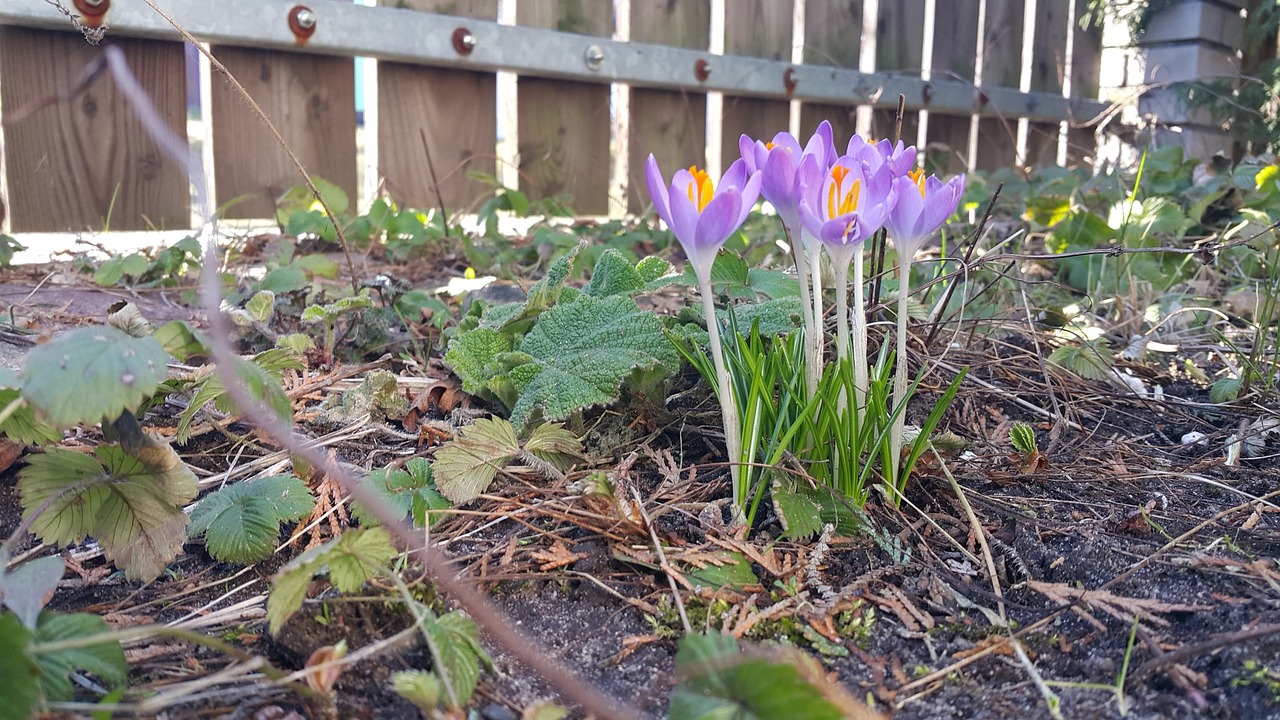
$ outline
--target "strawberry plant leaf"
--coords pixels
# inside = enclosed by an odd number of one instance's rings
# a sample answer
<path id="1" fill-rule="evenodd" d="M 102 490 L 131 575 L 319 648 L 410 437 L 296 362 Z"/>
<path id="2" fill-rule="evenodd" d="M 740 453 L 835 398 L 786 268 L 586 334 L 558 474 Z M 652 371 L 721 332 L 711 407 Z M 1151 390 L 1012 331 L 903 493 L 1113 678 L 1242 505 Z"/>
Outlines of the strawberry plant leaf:
<path id="1" fill-rule="evenodd" d="M 0 720 L 27 720 L 34 715 L 39 697 L 38 691 L 41 669 L 28 652 L 31 634 L 13 613 L 0 613 L 0 678 L 5 678 L 0 690 Z"/>
<path id="2" fill-rule="evenodd" d="M 538 458 L 551 464 L 561 471 L 566 470 L 583 457 L 583 449 L 581 439 L 561 426 L 552 424 L 544 424 L 535 428 L 524 444 L 524 448 Z"/>
<path id="3" fill-rule="evenodd" d="M 1103 380 L 1110 376 L 1112 372 L 1110 361 L 1112 354 L 1109 344 L 1105 338 L 1100 337 L 1080 345 L 1064 345 L 1052 350 L 1048 360 L 1086 379 L 1095 380 Z"/>
<path id="4" fill-rule="evenodd" d="M 303 369 L 303 363 L 293 351 L 285 348 L 274 348 L 258 354 L 252 360 L 236 356 L 232 360 L 234 373 L 240 378 L 242 386 L 276 413 L 279 418 L 287 421 L 292 418 L 292 403 L 280 385 L 284 369 Z M 212 401 L 220 412 L 233 413 L 238 411 L 228 395 L 222 378 L 213 366 L 206 366 L 194 384 L 195 392 L 187 407 L 179 416 L 175 439 L 180 445 L 190 438 L 191 427 L 197 413 Z"/>
<path id="5" fill-rule="evenodd" d="M 428 619 L 423 625 L 423 629 L 431 638 L 437 671 L 445 672 L 459 703 L 464 707 L 473 694 L 479 679 L 481 662 L 491 666 L 492 661 L 480 645 L 479 631 L 475 621 L 456 609 L 433 620 Z"/>
<path id="6" fill-rule="evenodd" d="M 268 597 L 267 617 L 271 634 L 275 635 L 287 619 L 301 607 L 312 578 L 327 568 L 330 580 L 340 591 L 349 593 L 357 590 L 370 578 L 382 571 L 396 554 L 387 531 L 381 528 L 358 528 L 348 530 L 340 536 L 320 546 L 310 549 L 288 563 L 277 578 Z"/>
<path id="7" fill-rule="evenodd" d="M 191 355 L 207 355 L 209 351 L 209 344 L 205 335 L 185 321 L 175 320 L 162 325 L 154 332 L 153 337 L 161 344 L 165 351 L 181 362 L 185 362 Z"/>
<path id="8" fill-rule="evenodd" d="M 453 503 L 459 505 L 472 500 L 488 488 L 500 468 L 519 454 L 520 448 L 513 426 L 507 420 L 482 418 L 475 421 L 472 425 L 459 429 L 457 439 L 444 444 L 436 452 L 433 468 L 440 492 Z"/>
<path id="9" fill-rule="evenodd" d="M 194 475 L 167 444 L 151 442 L 143 446 L 136 457 L 127 454 L 117 445 L 98 446 L 94 456 L 53 447 L 32 458 L 20 474 L 18 485 L 26 518 L 44 508 L 32 523 L 32 531 L 46 542 L 65 546 L 91 536 L 97 538 L 108 560 L 123 569 L 129 579 L 147 581 L 157 576 L 176 555 L 186 538 L 187 517 L 181 508 L 198 494 Z"/>
<path id="10" fill-rule="evenodd" d="M 822 510 L 819 504 L 797 489 L 794 484 L 779 479 L 774 481 L 771 487 L 771 497 L 775 510 L 784 529 L 783 537 L 800 540 L 808 539 L 818 534 L 822 530 L 823 521 L 821 516 Z"/>
<path id="11" fill-rule="evenodd" d="M 70 677 L 73 673 L 83 672 L 94 675 L 105 685 L 112 688 L 123 685 L 127 679 L 128 664 L 119 641 L 110 640 L 84 647 L 44 652 L 39 644 L 109 633 L 112 629 L 100 616 L 82 613 L 68 614 L 43 613 L 34 636 L 35 644 L 30 647 L 41 673 L 39 685 L 47 700 L 66 701 L 73 699 L 73 690 Z"/>
<path id="12" fill-rule="evenodd" d="M 73 330 L 47 344 L 37 346 L 28 352 L 24 360 L 22 395 L 48 424 L 61 428 L 113 419 L 126 410 L 134 410 L 155 391 L 167 376 L 168 354 L 154 337 L 135 338 L 113 327 L 98 326 Z"/>
<path id="13" fill-rule="evenodd" d="M 7 409 L 14 403 L 21 403 L 0 424 L 0 432 L 13 441 L 28 445 L 39 445 L 55 443 L 62 439 L 62 433 L 40 421 L 32 407 L 20 396 L 20 391 L 16 389 L 0 389 L 0 410 Z"/>
<path id="14" fill-rule="evenodd" d="M 7 553 L 0 551 L 0 604 L 9 608 L 22 622 L 29 629 L 35 629 L 41 611 L 56 588 L 65 571 L 65 564 L 60 556 L 43 557 L 26 562 L 12 571 L 5 571 L 4 566 L 8 561 Z"/>
<path id="15" fill-rule="evenodd" d="M 243 564 L 252 564 L 270 556 L 279 538 L 281 523 L 298 521 L 312 511 L 314 499 L 304 483 L 293 475 L 276 475 L 228 486 L 207 495 L 195 506 L 191 514 L 191 536 L 205 535 L 209 554 L 219 561 Z"/>
<path id="16" fill-rule="evenodd" d="M 369 474 L 365 480 L 364 485 L 381 500 L 404 516 L 411 516 L 416 527 L 427 527 L 429 519 L 439 511 L 451 508 L 453 504 L 440 493 L 435 484 L 433 469 L 425 458 L 415 458 L 408 461 L 403 468 L 377 470 Z M 363 525 L 370 526 L 378 524 L 377 520 L 362 504 L 356 503 L 353 512 Z"/>
<path id="17" fill-rule="evenodd" d="M 1010 440 L 1015 449 L 1025 455 L 1029 456 L 1038 451 L 1037 443 L 1034 431 L 1031 426 L 1017 421 L 1010 429 Z"/>

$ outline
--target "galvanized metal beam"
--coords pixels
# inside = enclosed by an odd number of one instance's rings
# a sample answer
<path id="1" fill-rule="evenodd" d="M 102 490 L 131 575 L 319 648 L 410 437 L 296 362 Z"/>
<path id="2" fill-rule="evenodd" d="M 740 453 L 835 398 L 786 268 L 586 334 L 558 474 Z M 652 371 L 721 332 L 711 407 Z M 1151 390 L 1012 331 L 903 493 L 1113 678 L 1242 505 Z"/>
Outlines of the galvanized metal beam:
<path id="1" fill-rule="evenodd" d="M 1049 121 L 1093 118 L 1107 107 L 1104 103 L 1046 93 L 1024 93 L 1012 88 L 974 86 L 954 81 L 923 81 L 919 77 L 888 73 L 866 73 L 833 67 L 805 65 L 639 43 L 616 42 L 609 39 L 387 7 L 372 7 L 325 0 L 306 6 L 312 16 L 302 18 L 310 37 L 298 36 L 298 3 L 294 0 L 157 0 L 157 5 L 197 38 L 207 42 L 346 56 L 365 56 L 408 63 L 486 71 L 509 71 L 522 75 L 701 92 L 718 91 L 733 95 L 894 108 L 899 92 L 905 96 L 908 109 Z M 179 40 L 179 32 L 141 0 L 113 0 L 106 18 L 111 33 Z M 0 0 L 0 24 L 72 29 L 68 19 L 49 3 L 35 0 Z M 70 9 L 73 0 L 62 0 Z"/>

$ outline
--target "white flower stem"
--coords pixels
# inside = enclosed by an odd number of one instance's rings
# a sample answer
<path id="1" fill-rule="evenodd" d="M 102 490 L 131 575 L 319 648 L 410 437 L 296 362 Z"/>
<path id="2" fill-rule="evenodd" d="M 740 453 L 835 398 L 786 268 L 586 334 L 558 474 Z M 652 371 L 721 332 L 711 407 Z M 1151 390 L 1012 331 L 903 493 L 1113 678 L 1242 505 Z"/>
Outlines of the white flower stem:
<path id="1" fill-rule="evenodd" d="M 853 257 L 853 284 L 855 299 L 855 305 L 853 313 L 853 336 L 852 341 L 854 352 L 853 363 L 855 399 L 855 408 L 861 425 L 862 415 L 866 405 L 866 397 L 868 386 L 868 344 L 865 305 L 863 294 L 864 270 L 863 248 L 859 246 L 855 251 Z"/>
<path id="2" fill-rule="evenodd" d="M 815 390 L 822 371 L 823 350 L 826 343 L 822 293 L 821 270 L 821 251 L 814 253 L 807 258 L 810 264 L 810 279 L 812 283 L 812 314 L 814 326 L 814 331 L 807 341 L 806 349 L 809 379 Z"/>
<path id="3" fill-rule="evenodd" d="M 715 311 L 714 297 L 708 273 L 698 273 L 699 287 L 708 329 L 712 359 L 717 375 L 719 400 L 722 412 L 724 433 L 732 483 L 732 498 L 735 508 L 741 508 L 747 490 L 740 485 L 741 440 L 740 421 L 730 378 L 724 362 L 720 331 Z"/>
<path id="4" fill-rule="evenodd" d="M 907 328 L 908 298 L 910 287 L 910 271 L 913 257 L 904 253 L 899 259 L 899 284 L 897 310 L 897 335 L 895 368 L 896 372 L 893 396 L 893 411 L 898 413 L 892 424 L 890 438 L 891 446 L 891 482 L 897 482 L 900 463 L 905 421 L 905 408 L 900 409 L 907 401 Z"/>
<path id="5" fill-rule="evenodd" d="M 816 394 L 820 373 L 819 362 L 812 351 L 815 346 L 814 339 L 820 331 L 813 313 L 810 291 L 810 263 L 804 246 L 797 234 L 792 243 L 792 251 L 799 284 L 804 326 L 804 343 L 806 366 L 806 388 L 810 399 Z"/>

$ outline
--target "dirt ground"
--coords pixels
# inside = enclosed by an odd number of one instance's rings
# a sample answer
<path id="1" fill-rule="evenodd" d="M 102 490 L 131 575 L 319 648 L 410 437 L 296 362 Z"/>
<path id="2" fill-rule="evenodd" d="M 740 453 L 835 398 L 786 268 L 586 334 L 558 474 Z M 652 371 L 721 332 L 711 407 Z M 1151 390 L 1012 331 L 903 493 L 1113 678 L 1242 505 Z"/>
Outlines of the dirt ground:
<path id="1" fill-rule="evenodd" d="M 1066 718 L 1280 718 L 1280 467 L 1274 442 L 1232 467 L 1223 462 L 1226 437 L 1275 407 L 1213 407 L 1204 388 L 1161 368 L 1149 370 L 1164 398 L 1140 398 L 1107 385 L 1044 373 L 1023 328 L 997 339 L 975 338 L 947 362 L 970 366 L 970 377 L 943 425 L 968 442 L 965 451 L 923 463 L 907 497 L 916 508 L 868 505 L 880 536 L 831 537 L 824 552 L 813 542 L 776 541 L 780 526 L 768 517 L 745 542 L 707 524 L 694 508 L 727 493 L 723 472 L 716 469 L 714 404 L 700 388 L 679 396 L 693 406 L 676 410 L 635 405 L 590 414 L 583 421 L 591 453 L 600 468 L 630 466 L 618 479 L 638 491 L 665 545 L 691 556 L 718 547 L 750 547 L 761 586 L 742 590 L 698 588 L 683 594 L 690 619 L 700 629 L 739 629 L 756 620 L 746 639 L 789 641 L 819 656 L 833 679 L 898 719 L 968 718 L 997 720 L 1050 717 L 1044 695 L 1056 692 Z M 651 717 L 663 716 L 675 679 L 673 658 L 680 629 L 666 576 L 635 560 L 653 548 L 647 536 L 608 516 L 567 486 L 509 481 L 431 530 L 464 574 L 484 587 L 517 627 L 584 680 Z M 249 569 L 216 563 L 193 541 L 165 576 L 141 588 L 108 569 L 92 545 L 65 550 L 72 567 L 51 603 L 58 610 L 100 613 L 118 627 L 155 622 L 197 628 L 287 671 L 297 670 L 314 648 L 345 638 L 353 651 L 393 636 L 412 624 L 406 613 L 372 590 L 354 599 L 321 589 L 274 639 L 262 621 L 270 577 L 293 550 Z M 276 718 L 316 709 L 217 652 L 158 638 L 128 647 L 132 688 L 155 693 L 230 672 L 165 709 L 168 717 Z M 11 366 L 38 334 L 101 318 L 110 302 L 130 298 L 154 321 L 200 318 L 168 294 L 100 290 L 81 278 L 12 269 L 0 281 L 0 300 L 20 329 L 0 335 L 0 361 Z M 417 709 L 391 692 L 387 679 L 394 670 L 430 667 L 430 654 L 412 632 L 347 670 L 336 686 L 337 709 L 344 718 L 416 718 Z M 474 707 L 481 719 L 515 718 L 536 699 L 559 697 L 555 690 L 490 642 L 495 668 L 484 674 Z M 213 432 L 177 449 L 204 476 L 223 470 L 245 450 Z M 425 450 L 388 433 L 336 448 L 353 464 Z M 1045 457 L 1032 465 L 1014 455 L 1007 438 L 1014 420 L 1032 424 Z M 19 522 L 14 468 L 0 476 L 0 535 L 7 537 Z M 571 563 L 543 569 L 558 544 L 577 556 Z M 985 550 L 973 530 L 966 503 L 990 539 Z M 819 583 L 839 594 L 838 603 L 825 607 Z M 1184 433 L 1205 433 L 1205 444 L 1182 445 Z M 692 376 L 679 378 L 672 395 L 695 387 Z M 1014 634 L 1026 658 L 1002 641 Z M 948 470 L 963 489 L 963 502 L 945 475 Z M 757 617 L 770 606 L 782 607 L 774 618 Z"/>

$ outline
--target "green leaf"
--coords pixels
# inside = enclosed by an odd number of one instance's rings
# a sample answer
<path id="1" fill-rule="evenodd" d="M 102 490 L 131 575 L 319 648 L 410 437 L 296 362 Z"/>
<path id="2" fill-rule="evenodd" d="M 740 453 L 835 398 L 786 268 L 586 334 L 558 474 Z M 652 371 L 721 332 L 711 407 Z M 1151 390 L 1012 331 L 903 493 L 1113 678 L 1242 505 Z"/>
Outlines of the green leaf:
<path id="1" fill-rule="evenodd" d="M 822 529 L 821 506 L 795 487 L 794 483 L 779 479 L 774 481 L 771 487 L 771 497 L 775 510 L 784 529 L 783 537 L 799 540 L 805 540 L 818 534 Z"/>
<path id="2" fill-rule="evenodd" d="M 814 720 L 838 720 L 846 716 L 842 709 L 826 698 L 821 690 L 802 676 L 800 670 L 805 662 L 815 662 L 797 651 L 790 655 L 778 652 L 783 661 L 772 661 L 761 653 L 743 653 L 731 636 L 717 634 L 695 635 L 682 638 L 676 657 L 676 666 L 682 680 L 673 692 L 669 713 L 670 720 L 768 720 L 774 718 L 804 718 Z M 805 674 L 815 674 L 811 666 Z"/>
<path id="3" fill-rule="evenodd" d="M 127 275 L 135 278 L 145 273 L 149 267 L 150 263 L 146 256 L 139 253 L 133 253 L 126 256 L 114 256 L 102 262 L 95 272 L 94 281 L 97 285 L 105 287 L 115 285 Z"/>
<path id="4" fill-rule="evenodd" d="M 645 281 L 637 269 L 620 251 L 611 248 L 603 251 L 597 261 L 592 272 L 591 281 L 583 290 L 585 294 L 597 297 L 606 297 L 612 295 L 627 295 L 645 289 Z"/>
<path id="5" fill-rule="evenodd" d="M 1010 429 L 1010 439 L 1011 443 L 1019 452 L 1029 456 L 1037 452 L 1037 443 L 1034 431 L 1031 426 L 1017 421 Z"/>
<path id="6" fill-rule="evenodd" d="M 583 449 L 581 439 L 561 426 L 553 424 L 544 424 L 535 428 L 524 444 L 524 448 L 535 456 L 553 465 L 562 471 L 566 470 L 583 457 Z"/>
<path id="7" fill-rule="evenodd" d="M 430 717 L 440 704 L 441 699 L 445 697 L 446 691 L 440 679 L 432 672 L 417 670 L 399 671 L 391 676 L 392 688 L 397 694 L 414 704 L 422 713 L 424 717 Z"/>
<path id="8" fill-rule="evenodd" d="M 106 325 L 118 329 L 135 338 L 148 336 L 153 334 L 154 328 L 133 302 L 122 301 L 112 305 L 106 320 Z"/>
<path id="9" fill-rule="evenodd" d="M 468 502 L 487 490 L 499 469 L 519 454 L 520 448 L 512 424 L 504 419 L 477 419 L 472 425 L 459 429 L 458 437 L 437 449 L 433 467 L 440 492 L 457 506 Z"/>
<path id="10" fill-rule="evenodd" d="M 209 344 L 207 338 L 198 330 L 185 321 L 173 320 L 160 326 L 153 334 L 153 338 L 157 340 L 166 352 L 181 362 L 185 362 L 191 355 L 209 355 Z"/>
<path id="11" fill-rule="evenodd" d="M 423 630 L 431 637 L 437 671 L 446 675 L 460 705 L 465 706 L 473 694 L 479 679 L 481 662 L 492 664 L 491 660 L 480 644 L 479 631 L 475 622 L 460 611 L 455 610 L 445 614 L 433 621 L 429 620 L 423 624 Z M 448 697 L 443 693 L 442 698 Z"/>
<path id="12" fill-rule="evenodd" d="M 36 643 L 30 648 L 41 670 L 40 686 L 47 700 L 58 701 L 69 701 L 73 699 L 73 689 L 70 678 L 71 673 L 82 672 L 94 675 L 109 689 L 126 683 L 128 667 L 122 647 L 118 641 L 110 640 L 85 647 L 47 652 L 41 651 L 40 644 L 109 633 L 112 629 L 101 617 L 84 613 L 60 614 L 47 612 L 42 614 L 34 638 Z"/>
<path id="13" fill-rule="evenodd" d="M 372 307 L 372 300 L 366 295 L 355 295 L 341 298 L 334 302 L 321 306 L 314 305 L 306 307 L 301 316 L 302 322 L 313 322 L 320 321 L 331 322 L 342 315 L 360 309 Z"/>
<path id="14" fill-rule="evenodd" d="M 1080 345 L 1064 345 L 1053 350 L 1048 360 L 1084 378 L 1092 380 L 1103 380 L 1111 374 L 1111 362 L 1112 352 L 1105 338 L 1100 337 Z"/>
<path id="15" fill-rule="evenodd" d="M 258 354 L 251 360 L 237 356 L 232 359 L 233 370 L 243 388 L 274 411 L 281 420 L 289 421 L 292 417 L 292 403 L 281 386 L 280 379 L 285 369 L 302 369 L 303 364 L 293 352 L 286 348 L 275 348 Z M 214 366 L 207 366 L 193 386 L 195 392 L 186 409 L 180 415 L 174 438 L 179 443 L 184 443 L 189 439 L 191 426 L 197 413 L 212 401 L 220 412 L 230 413 L 239 412 L 227 393 L 224 382 Z"/>
<path id="16" fill-rule="evenodd" d="M 20 391 L 16 389 L 0 389 L 0 410 L 7 408 L 14 403 L 21 403 L 0 425 L 0 432 L 12 440 L 27 445 L 39 445 L 55 443 L 62 439 L 62 432 L 43 423 L 36 417 L 36 413 L 28 403 L 20 397 Z"/>
<path id="17" fill-rule="evenodd" d="M 748 560 L 741 552 L 721 551 L 701 556 L 705 558 L 714 558 L 719 564 L 708 563 L 703 567 L 689 566 L 685 572 L 685 576 L 692 584 L 710 588 L 731 587 L 739 589 L 760 584 Z"/>
<path id="18" fill-rule="evenodd" d="M 340 536 L 297 557 L 285 566 L 276 580 L 268 597 L 267 614 L 271 634 L 275 635 L 286 620 L 301 607 L 312 578 L 327 569 L 330 580 L 340 591 L 348 593 L 356 591 L 369 579 L 382 572 L 396 555 L 396 549 L 391 545 L 389 533 L 381 528 L 357 528 L 348 530 Z"/>
<path id="19" fill-rule="evenodd" d="M 314 339 L 310 336 L 302 333 L 290 333 L 279 337 L 276 342 L 276 347 L 286 349 L 298 355 L 302 355 L 317 346 Z"/>
<path id="20" fill-rule="evenodd" d="M 97 538 L 108 560 L 125 570 L 130 579 L 147 581 L 156 577 L 177 554 L 186 538 L 187 517 L 181 508 L 198 493 L 194 475 L 167 444 L 151 442 L 143 446 L 137 456 L 129 456 L 119 446 L 98 446 L 95 457 L 54 447 L 30 458 L 28 466 L 21 471 L 18 483 L 25 519 L 49 502 L 48 507 L 32 522 L 32 531 L 48 543 L 63 545 L 81 541 L 89 535 Z"/>
<path id="21" fill-rule="evenodd" d="M 205 535 L 210 555 L 220 561 L 248 565 L 271 556 L 279 537 L 281 523 L 301 520 L 314 508 L 314 499 L 304 482 L 291 475 L 275 475 L 225 487 L 204 497 L 192 510 L 190 532 L 192 536 Z"/>
<path id="22" fill-rule="evenodd" d="M 41 668 L 27 652 L 32 636 L 13 613 L 0 613 L 0 678 L 5 679 L 0 684 L 0 720 L 27 720 L 35 714 L 39 693 Z"/>
<path id="23" fill-rule="evenodd" d="M 3 564 L 8 562 L 7 553 L 0 552 L 0 602 L 14 613 L 28 629 L 34 629 L 41 611 L 48 599 L 54 592 L 65 571 L 65 564 L 60 556 L 43 557 L 28 561 L 11 571 L 6 571 Z"/>
<path id="24" fill-rule="evenodd" d="M 641 311 L 630 298 L 617 296 L 606 298 L 583 296 L 570 303 L 563 303 L 543 313 L 537 324 L 521 342 L 519 350 L 531 356 L 531 361 L 521 368 L 514 368 L 511 374 L 519 396 L 512 410 L 511 421 L 518 427 L 523 426 L 536 410 L 547 420 L 557 421 L 588 407 L 610 403 L 617 399 L 620 388 L 625 379 L 640 371 L 674 372 L 679 366 L 679 356 L 666 340 L 657 317 L 652 313 Z"/>
<path id="25" fill-rule="evenodd" d="M 486 383 L 496 372 L 493 366 L 498 357 L 512 349 L 512 339 L 498 330 L 486 328 L 477 328 L 459 334 L 450 343 L 444 359 L 445 363 L 461 378 L 464 392 L 474 395 L 481 394 L 486 388 Z"/>
<path id="26" fill-rule="evenodd" d="M 416 527 L 426 527 L 430 518 L 439 511 L 451 508 L 453 504 L 440 493 L 435 484 L 433 470 L 426 458 L 413 458 L 407 462 L 403 468 L 374 470 L 365 478 L 363 485 L 384 503 L 404 516 L 411 516 Z M 379 522 L 361 503 L 355 503 L 354 514 L 363 525 L 375 525 Z"/>
<path id="27" fill-rule="evenodd" d="M 671 264 L 663 258 L 656 256 L 647 256 L 639 261 L 635 268 L 642 280 L 646 284 L 655 282 L 659 279 L 672 274 L 674 269 Z"/>
<path id="28" fill-rule="evenodd" d="M 37 346 L 28 352 L 24 360 L 22 394 L 42 418 L 53 426 L 62 428 L 114 419 L 126 410 L 133 411 L 155 391 L 167 376 L 168 355 L 154 337 L 134 338 L 115 328 L 100 326 L 73 330 L 46 344 Z"/>
<path id="29" fill-rule="evenodd" d="M 1228 377 L 1219 378 L 1209 387 L 1209 398 L 1212 403 L 1217 404 L 1229 402 L 1237 399 L 1239 395 L 1242 385 L 1242 380 L 1237 377 Z"/>
<path id="30" fill-rule="evenodd" d="M 275 294 L 268 290 L 261 290 L 252 296 L 246 304 L 245 309 L 253 320 L 260 324 L 266 324 L 272 317 L 274 313 L 275 298 Z"/>
<path id="31" fill-rule="evenodd" d="M 258 286 L 261 291 L 268 291 L 278 294 L 283 294 L 298 291 L 308 286 L 308 280 L 302 269 L 293 265 L 288 265 L 269 270 L 260 281 Z"/>

